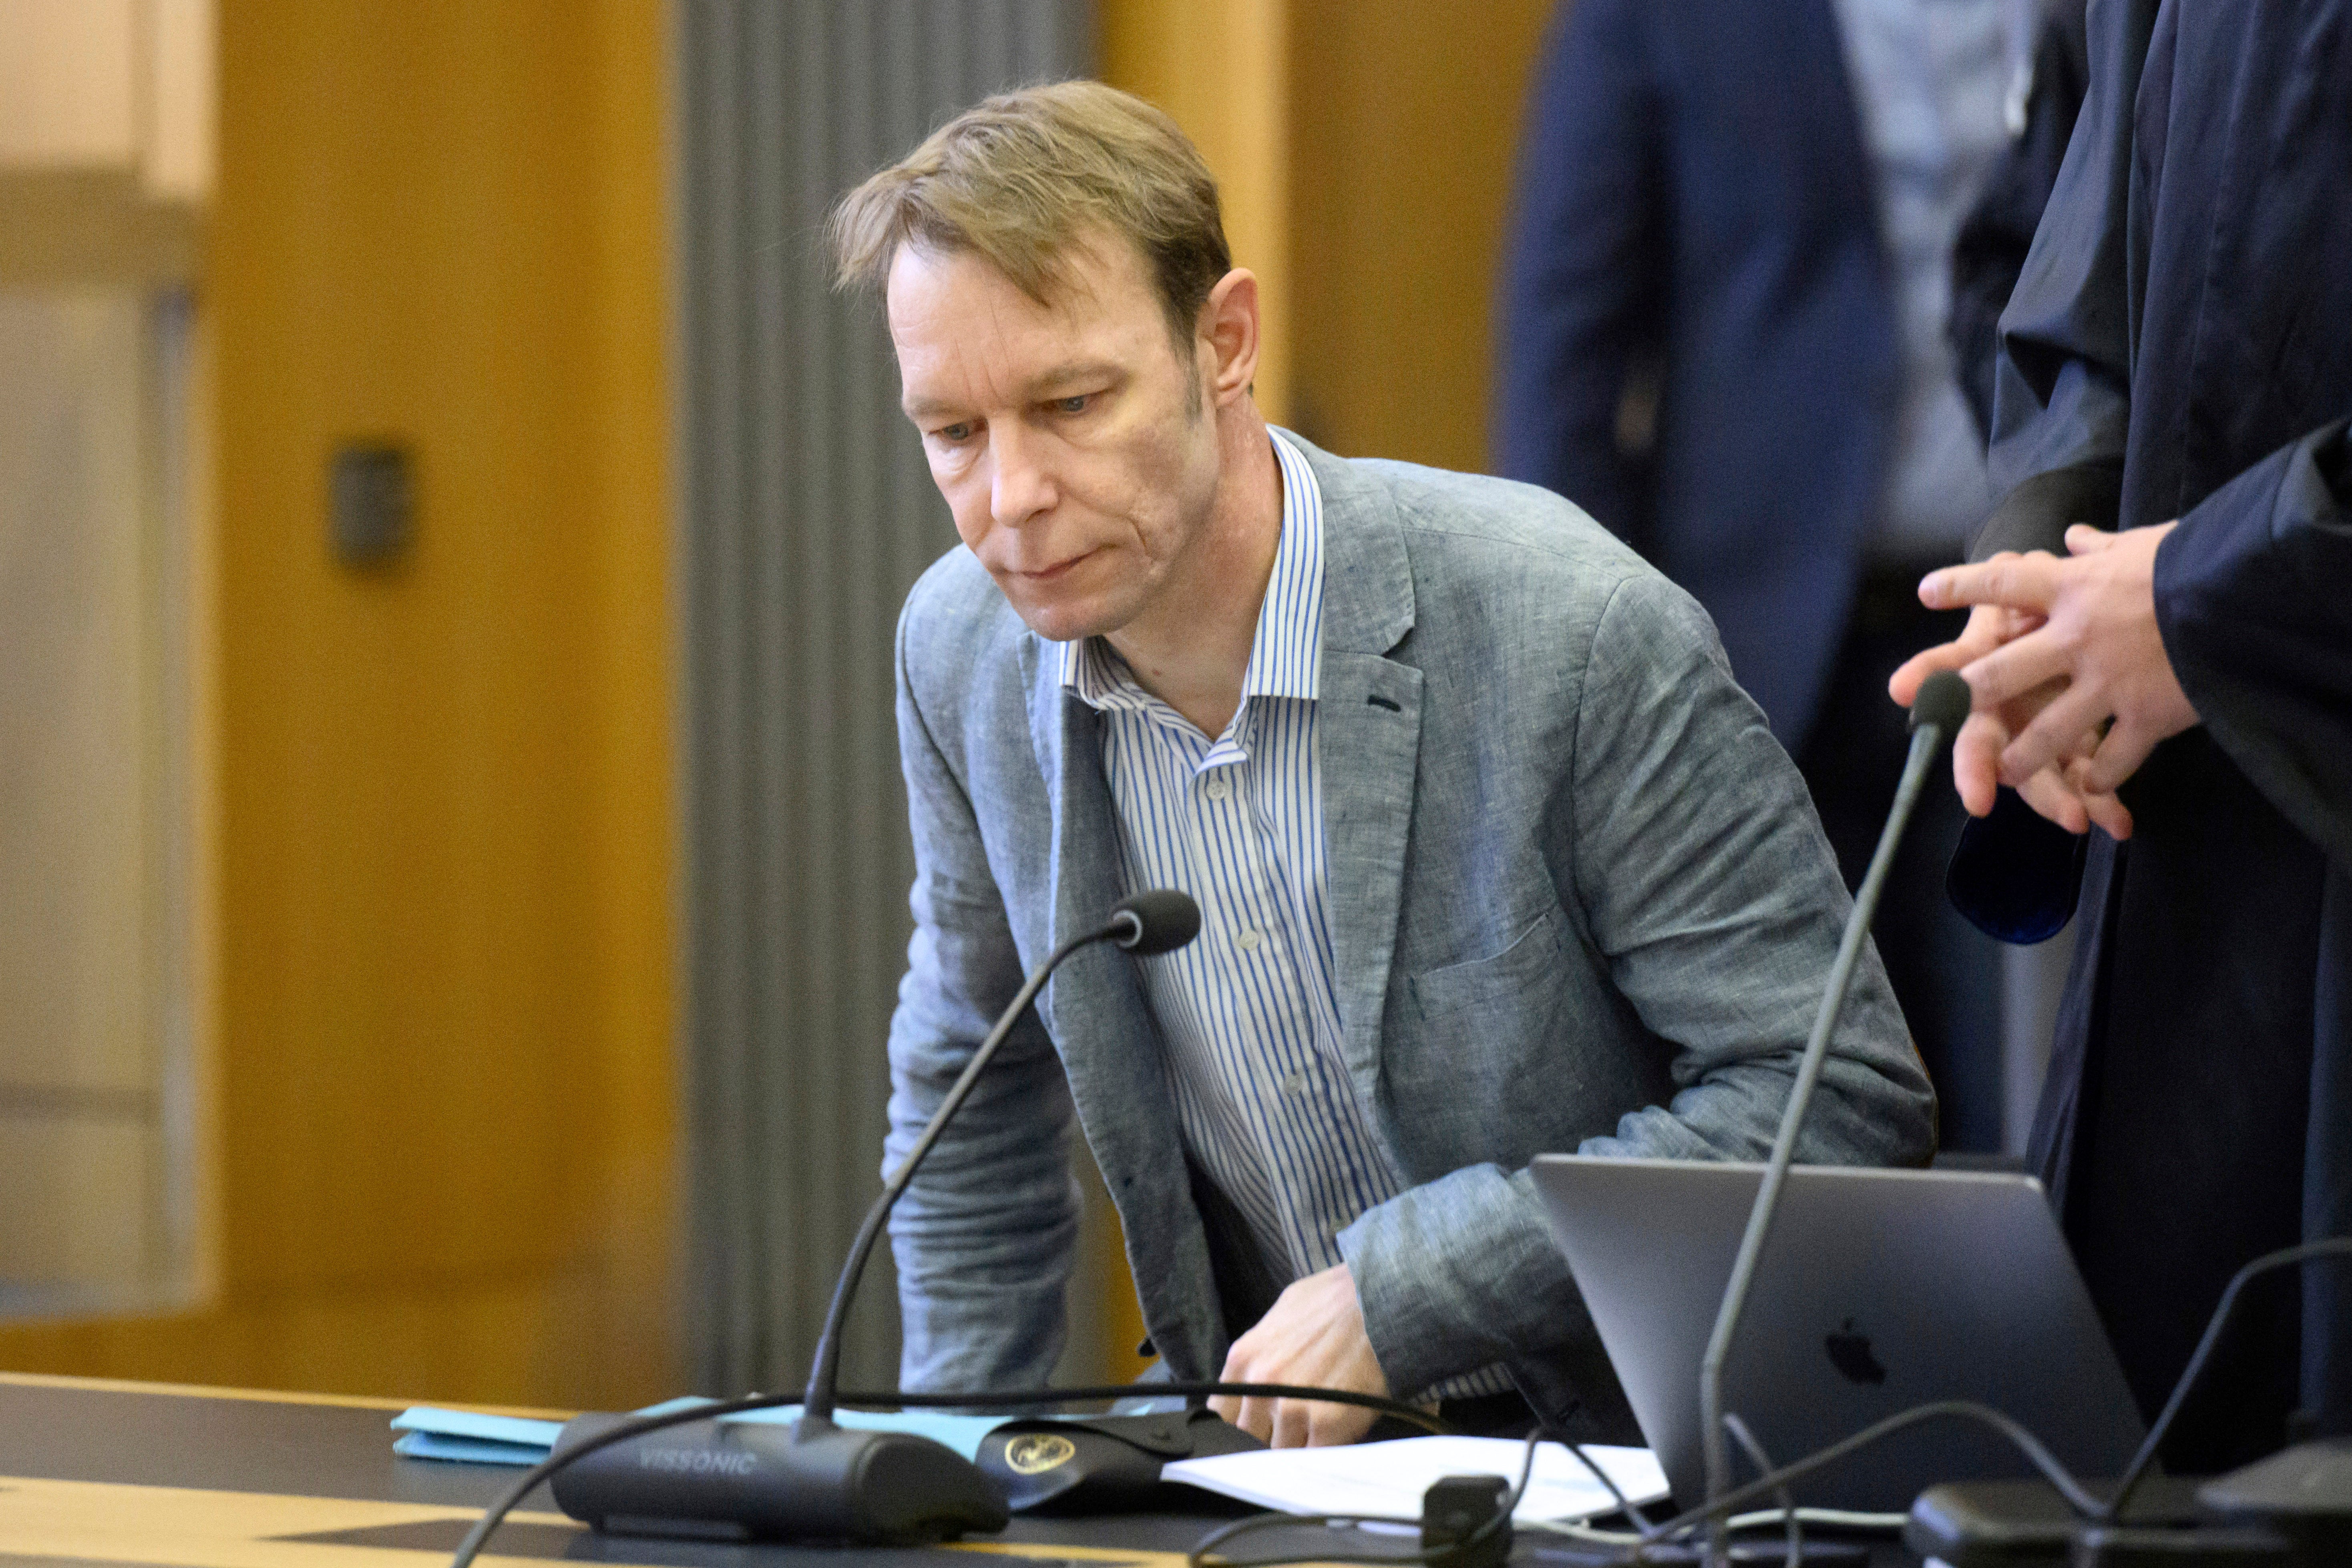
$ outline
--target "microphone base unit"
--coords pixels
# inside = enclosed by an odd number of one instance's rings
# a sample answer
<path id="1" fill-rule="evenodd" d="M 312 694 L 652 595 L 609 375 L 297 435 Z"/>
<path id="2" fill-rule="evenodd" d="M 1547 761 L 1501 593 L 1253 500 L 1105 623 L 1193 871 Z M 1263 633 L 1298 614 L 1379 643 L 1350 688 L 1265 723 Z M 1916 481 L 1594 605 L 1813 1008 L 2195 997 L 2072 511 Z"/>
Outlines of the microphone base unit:
<path id="1" fill-rule="evenodd" d="M 1906 1529 L 1905 1543 L 1925 1560 L 1956 1568 L 2312 1568 L 2352 1563 L 2352 1443 L 2338 1439 L 2302 1444 L 2222 1477 L 2201 1481 L 2152 1475 L 2138 1485 L 2118 1521 L 2107 1523 L 2076 1518 L 2053 1488 L 2039 1480 L 1985 1481 L 1932 1486 L 1917 1499 Z"/>
<path id="2" fill-rule="evenodd" d="M 1905 1543 L 1924 1559 L 1961 1568 L 2066 1568 L 2075 1538 L 2088 1528 L 2053 1487 L 2040 1479 L 2003 1479 L 1940 1484 L 1929 1488 L 1916 1500 L 1904 1533 Z M 2193 1484 L 2153 1475 L 2136 1489 L 2122 1524 L 2132 1529 L 2166 1529 L 2190 1524 L 2198 1518 Z M 2112 1494 L 2113 1484 L 2085 1483 L 2095 1494 Z"/>
<path id="3" fill-rule="evenodd" d="M 788 1541 L 879 1545 L 923 1545 L 1003 1529 L 1010 1521 L 1004 1502 L 973 1465 L 939 1443 L 908 1433 L 852 1430 L 805 1418 L 789 1426 L 761 1423 L 710 1421 L 687 1423 L 588 1454 L 555 1475 L 550 1486 L 562 1511 L 605 1532 L 736 1541 Z M 626 1417 L 593 1412 L 572 1419 L 559 1439 L 555 1453 L 622 1423 Z"/>

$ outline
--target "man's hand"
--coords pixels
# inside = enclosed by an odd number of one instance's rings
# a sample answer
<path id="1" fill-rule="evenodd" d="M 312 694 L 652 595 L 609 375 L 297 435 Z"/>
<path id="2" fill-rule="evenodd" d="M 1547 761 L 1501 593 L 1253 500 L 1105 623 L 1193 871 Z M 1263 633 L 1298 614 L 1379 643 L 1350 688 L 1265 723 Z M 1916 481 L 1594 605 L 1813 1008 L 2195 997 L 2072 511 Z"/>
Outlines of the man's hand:
<path id="1" fill-rule="evenodd" d="M 2152 581 L 2156 551 L 2176 523 L 2116 534 L 2076 524 L 2065 535 L 2071 558 L 2063 561 L 2037 552 L 1932 573 L 1921 584 L 1921 601 L 1932 607 L 1997 607 L 2040 620 L 1960 667 L 1974 693 L 1974 712 L 1955 746 L 1955 777 L 1972 813 L 1990 809 L 1991 777 L 2019 788 L 2037 811 L 2074 831 L 2084 831 L 2086 819 L 2122 839 L 2133 830 L 2129 813 L 2114 795 L 2158 742 L 2200 722 L 2171 668 L 2156 621 Z"/>
<path id="2" fill-rule="evenodd" d="M 1388 1396 L 1391 1389 L 1368 1339 L 1350 1270 L 1343 1264 L 1297 1280 L 1286 1288 L 1265 1317 L 1233 1344 L 1220 1376 L 1223 1381 L 1295 1384 Z M 1356 1441 L 1370 1428 L 1377 1414 L 1364 1407 L 1307 1401 L 1217 1396 L 1208 1403 L 1217 1415 L 1277 1447 L 1341 1444 Z"/>

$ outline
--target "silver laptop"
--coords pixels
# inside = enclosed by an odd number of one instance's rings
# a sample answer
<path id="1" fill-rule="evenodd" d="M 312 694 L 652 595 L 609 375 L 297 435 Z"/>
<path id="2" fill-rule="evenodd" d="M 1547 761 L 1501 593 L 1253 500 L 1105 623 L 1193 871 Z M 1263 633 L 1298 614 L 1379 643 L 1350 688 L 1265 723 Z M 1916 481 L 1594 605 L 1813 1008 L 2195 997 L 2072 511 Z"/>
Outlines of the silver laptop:
<path id="1" fill-rule="evenodd" d="M 2142 1421 L 2039 1184 L 2023 1174 L 1801 1166 L 1791 1170 L 1725 1373 L 1725 1410 L 1741 1415 L 1775 1465 L 1790 1462 L 1909 1406 L 1941 1398 L 1979 1400 L 2022 1422 L 2078 1477 L 2115 1477 L 2145 1436 Z M 1760 1165 L 1543 1155 L 1532 1170 L 1547 1215 L 1643 1432 L 1682 1506 L 1695 1506 L 1706 1495 L 1697 1387 L 1702 1358 L 1762 1173 Z M 1900 1433 L 1793 1488 L 1799 1503 L 1871 1511 L 1903 1512 L 1930 1483 L 2031 1474 L 2028 1465 L 2002 1438 L 1975 1424 L 1939 1419 Z M 1734 1481 L 1754 1479 L 1755 1469 L 1735 1457 Z"/>

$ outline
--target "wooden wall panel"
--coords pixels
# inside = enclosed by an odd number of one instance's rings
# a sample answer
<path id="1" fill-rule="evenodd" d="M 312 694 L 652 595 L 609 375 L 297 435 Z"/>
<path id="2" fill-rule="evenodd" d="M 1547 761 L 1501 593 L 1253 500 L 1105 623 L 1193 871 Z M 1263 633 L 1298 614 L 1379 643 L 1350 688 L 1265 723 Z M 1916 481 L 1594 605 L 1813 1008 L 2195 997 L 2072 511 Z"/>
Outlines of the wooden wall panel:
<path id="1" fill-rule="evenodd" d="M 1493 295 L 1523 109 L 1536 55 L 1555 0 L 1488 0 L 1471 10 L 1419 0 L 1288 0 L 1294 403 L 1301 432 L 1341 453 L 1407 459 L 1472 471 L 1486 468 Z"/>
<path id="2" fill-rule="evenodd" d="M 1486 467 L 1492 297 L 1526 92 L 1555 0 L 1488 0 L 1475 14 L 1423 0 L 1101 0 L 1103 77 L 1161 105 L 1192 134 L 1220 180 L 1235 260 L 1259 272 L 1266 287 L 1267 361 L 1260 378 L 1261 406 L 1336 449 L 1480 469 Z"/>
<path id="3" fill-rule="evenodd" d="M 201 302 L 215 334 L 217 473 L 211 681 L 215 688 L 217 1302 L 182 1319 L 0 1331 L 0 1365 L 551 1405 L 633 1399 L 670 1386 L 672 839 L 664 207 L 667 20 L 658 0 L 433 0 L 404 5 L 229 0 L 220 7 L 219 179 Z M 329 457 L 339 441 L 393 438 L 414 450 L 419 502 L 414 550 L 393 566 L 358 574 L 330 559 L 324 513 Z"/>
<path id="4" fill-rule="evenodd" d="M 1286 325 L 1290 309 L 1291 159 L 1289 154 L 1291 0 L 1101 0 L 1098 12 L 1102 79 L 1151 100 L 1168 112 L 1194 142 L 1218 180 L 1226 235 L 1236 263 L 1259 277 L 1265 328 L 1256 385 L 1259 406 L 1279 423 L 1291 417 L 1291 338 Z"/>

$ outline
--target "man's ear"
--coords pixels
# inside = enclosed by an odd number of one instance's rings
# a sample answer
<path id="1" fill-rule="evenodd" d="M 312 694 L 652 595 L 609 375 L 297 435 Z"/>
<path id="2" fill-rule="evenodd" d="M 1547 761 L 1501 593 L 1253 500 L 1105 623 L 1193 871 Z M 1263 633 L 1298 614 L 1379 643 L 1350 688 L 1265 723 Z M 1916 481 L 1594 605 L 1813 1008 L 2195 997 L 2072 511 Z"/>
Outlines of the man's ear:
<path id="1" fill-rule="evenodd" d="M 1213 288 L 1200 311 L 1196 349 L 1205 371 L 1211 404 L 1221 408 L 1246 395 L 1254 381 L 1260 346 L 1259 295 L 1257 279 L 1244 268 L 1228 271 Z"/>

